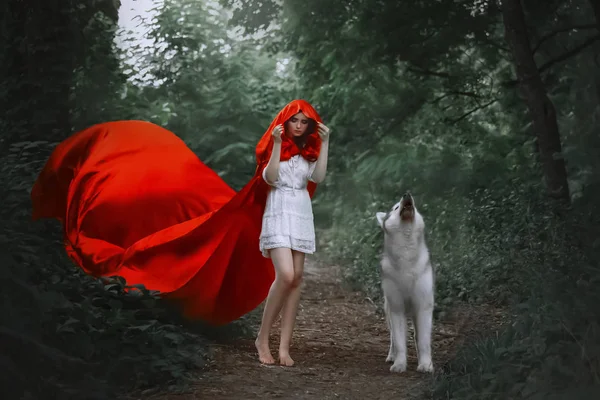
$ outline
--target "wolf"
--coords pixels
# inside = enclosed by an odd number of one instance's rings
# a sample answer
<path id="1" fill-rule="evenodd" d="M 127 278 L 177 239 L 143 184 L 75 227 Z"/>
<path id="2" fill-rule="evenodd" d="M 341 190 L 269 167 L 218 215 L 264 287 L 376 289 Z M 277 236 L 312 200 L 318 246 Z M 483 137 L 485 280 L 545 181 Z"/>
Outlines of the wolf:
<path id="1" fill-rule="evenodd" d="M 430 373 L 434 370 L 431 351 L 431 341 L 433 320 L 435 276 L 424 234 L 425 225 L 422 215 L 418 212 L 413 196 L 407 191 L 389 212 L 376 212 L 376 218 L 379 226 L 384 232 L 384 241 L 380 264 L 381 284 L 384 297 L 384 310 L 390 334 L 390 344 L 386 362 L 393 362 L 390 371 L 400 373 L 407 370 L 407 318 L 412 318 L 415 334 L 415 343 L 418 359 L 417 371 Z"/>

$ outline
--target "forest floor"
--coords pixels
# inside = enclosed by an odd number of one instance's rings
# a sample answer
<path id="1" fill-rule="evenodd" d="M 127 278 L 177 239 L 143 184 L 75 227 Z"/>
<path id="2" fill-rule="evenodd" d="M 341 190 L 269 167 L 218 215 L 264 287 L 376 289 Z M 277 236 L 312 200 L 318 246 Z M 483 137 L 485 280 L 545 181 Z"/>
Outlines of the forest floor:
<path id="1" fill-rule="evenodd" d="M 209 363 L 192 389 L 184 394 L 160 394 L 145 396 L 145 400 L 192 400 L 200 399 L 221 400 L 280 399 L 397 399 L 407 400 L 423 398 L 431 387 L 433 375 L 416 372 L 416 356 L 412 340 L 413 330 L 409 329 L 408 368 L 404 374 L 395 374 L 388 371 L 391 364 L 385 363 L 389 342 L 389 334 L 384 318 L 375 305 L 361 293 L 348 290 L 343 284 L 339 267 L 320 264 L 311 259 L 307 259 L 303 292 L 290 355 L 296 363 L 293 367 L 267 366 L 259 364 L 253 337 L 240 338 L 214 344 Z M 460 305 L 454 308 L 444 317 L 434 322 L 434 331 L 432 340 L 434 365 L 437 371 L 450 359 L 465 341 L 484 331 L 496 328 L 505 321 L 503 311 L 489 307 Z M 271 337 L 271 349 L 275 358 L 277 353 L 279 325 L 277 323 Z"/>

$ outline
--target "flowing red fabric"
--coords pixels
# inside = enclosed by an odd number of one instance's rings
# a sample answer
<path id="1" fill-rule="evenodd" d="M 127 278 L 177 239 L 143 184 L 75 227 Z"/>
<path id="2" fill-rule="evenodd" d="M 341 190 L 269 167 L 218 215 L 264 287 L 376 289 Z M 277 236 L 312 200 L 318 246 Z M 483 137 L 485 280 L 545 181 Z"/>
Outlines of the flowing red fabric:
<path id="1" fill-rule="evenodd" d="M 266 297 L 275 275 L 271 260 L 262 256 L 259 250 L 259 236 L 268 187 L 260 175 L 272 151 L 271 128 L 287 120 L 300 109 L 319 122 L 318 116 L 309 104 L 299 99 L 287 105 L 276 117 L 257 145 L 257 168 L 251 181 L 237 193 L 195 155 L 182 140 L 168 130 L 145 121 L 121 121 L 102 123 L 76 133 L 57 146 L 39 175 L 32 189 L 33 219 L 55 218 L 63 222 L 66 250 L 72 260 L 88 273 L 97 277 L 122 276 L 129 285 L 140 284 L 179 304 L 187 318 L 201 319 L 213 325 L 226 324 L 256 308 Z M 286 138 L 282 159 L 300 153 L 309 158 L 317 157 L 321 142 L 314 139 L 315 132 L 303 150 L 293 148 Z"/>

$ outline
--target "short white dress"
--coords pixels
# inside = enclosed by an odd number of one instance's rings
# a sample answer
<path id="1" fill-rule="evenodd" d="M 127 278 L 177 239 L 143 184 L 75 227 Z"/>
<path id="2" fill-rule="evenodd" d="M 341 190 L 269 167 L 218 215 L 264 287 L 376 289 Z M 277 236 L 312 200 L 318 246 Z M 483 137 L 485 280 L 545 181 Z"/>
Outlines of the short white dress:
<path id="1" fill-rule="evenodd" d="M 316 250 L 314 220 L 311 199 L 307 189 L 307 182 L 312 180 L 312 176 L 317 162 L 309 162 L 300 155 L 296 155 L 288 160 L 280 162 L 278 177 L 268 194 L 263 218 L 259 244 L 261 253 L 264 257 L 269 258 L 269 249 L 281 247 L 289 248 L 309 254 L 313 254 Z M 266 182 L 266 166 L 261 173 Z"/>

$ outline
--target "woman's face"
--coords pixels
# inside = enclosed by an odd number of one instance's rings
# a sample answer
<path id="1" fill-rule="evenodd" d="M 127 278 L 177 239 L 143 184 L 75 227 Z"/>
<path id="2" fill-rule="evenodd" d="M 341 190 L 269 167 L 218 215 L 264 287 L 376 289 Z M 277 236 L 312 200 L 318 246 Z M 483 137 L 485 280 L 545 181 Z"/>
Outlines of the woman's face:
<path id="1" fill-rule="evenodd" d="M 294 137 L 299 137 L 303 135 L 306 131 L 308 127 L 309 119 L 301 111 L 290 118 L 286 124 L 286 132 L 289 136 Z"/>

